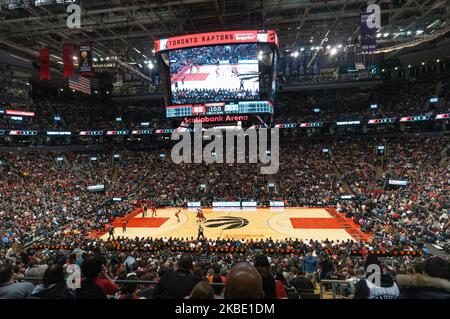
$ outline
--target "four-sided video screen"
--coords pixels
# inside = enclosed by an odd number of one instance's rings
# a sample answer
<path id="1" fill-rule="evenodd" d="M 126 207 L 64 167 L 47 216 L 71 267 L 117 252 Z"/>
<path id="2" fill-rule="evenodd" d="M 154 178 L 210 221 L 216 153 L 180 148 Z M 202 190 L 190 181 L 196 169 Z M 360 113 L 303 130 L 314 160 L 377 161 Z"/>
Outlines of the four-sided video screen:
<path id="1" fill-rule="evenodd" d="M 199 103 L 256 100 L 260 99 L 259 88 L 259 65 L 257 47 L 257 43 L 253 44 L 237 44 L 197 47 L 169 51 L 169 60 L 172 102 L 174 104 L 188 104 Z"/>

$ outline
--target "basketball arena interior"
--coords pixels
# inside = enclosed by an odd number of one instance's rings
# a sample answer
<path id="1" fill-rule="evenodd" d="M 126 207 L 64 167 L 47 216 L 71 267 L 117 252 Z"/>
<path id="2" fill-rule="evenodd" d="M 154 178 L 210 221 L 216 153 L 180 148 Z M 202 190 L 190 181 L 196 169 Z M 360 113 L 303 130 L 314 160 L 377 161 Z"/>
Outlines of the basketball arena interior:
<path id="1" fill-rule="evenodd" d="M 2 0 L 0 10 L 0 299 L 146 299 L 150 300 L 247 299 L 291 299 L 300 304 L 306 299 L 383 299 L 450 299 L 450 3 L 445 0 L 353 0 L 305 1 L 294 0 L 187 0 L 181 1 L 109 0 L 46 0 L 34 1 Z"/>

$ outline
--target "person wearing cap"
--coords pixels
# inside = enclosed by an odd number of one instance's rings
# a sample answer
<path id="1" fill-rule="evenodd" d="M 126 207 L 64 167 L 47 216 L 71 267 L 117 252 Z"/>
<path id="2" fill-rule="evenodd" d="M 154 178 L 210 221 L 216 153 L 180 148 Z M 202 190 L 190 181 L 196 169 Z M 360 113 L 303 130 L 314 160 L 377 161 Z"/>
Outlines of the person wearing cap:
<path id="1" fill-rule="evenodd" d="M 364 269 L 366 274 L 364 279 L 359 280 L 355 285 L 354 299 L 396 299 L 400 296 L 400 291 L 398 286 L 389 273 L 383 271 L 383 269 L 376 255 L 368 255 L 366 259 Z"/>

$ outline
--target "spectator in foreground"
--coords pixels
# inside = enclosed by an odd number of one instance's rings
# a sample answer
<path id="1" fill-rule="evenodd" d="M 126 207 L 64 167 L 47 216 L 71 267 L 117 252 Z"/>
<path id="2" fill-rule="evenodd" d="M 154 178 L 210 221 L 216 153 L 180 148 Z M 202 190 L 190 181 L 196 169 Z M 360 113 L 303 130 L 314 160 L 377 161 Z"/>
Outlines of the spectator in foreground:
<path id="1" fill-rule="evenodd" d="M 214 299 L 214 291 L 210 284 L 208 282 L 204 281 L 200 281 L 200 282 L 196 284 L 191 293 L 189 297 L 189 299 Z"/>
<path id="2" fill-rule="evenodd" d="M 154 290 L 153 295 L 155 299 L 183 299 L 190 294 L 195 284 L 194 276 L 192 275 L 193 269 L 193 258 L 189 255 L 182 255 L 178 263 L 178 270 L 165 273 Z"/>
<path id="3" fill-rule="evenodd" d="M 96 283 L 96 279 L 97 279 L 102 270 L 103 265 L 101 257 L 97 255 L 92 255 L 84 258 L 81 268 L 82 274 L 84 278 L 81 282 L 81 287 L 76 290 L 76 297 L 79 299 L 106 299 L 107 297 L 102 288 Z"/>
<path id="4" fill-rule="evenodd" d="M 227 281 L 225 289 L 224 294 L 225 299 L 263 299 L 264 297 L 263 282 L 261 276 L 257 270 L 249 264 L 245 262 L 241 262 L 234 266 L 230 271 L 227 277 Z"/>
<path id="5" fill-rule="evenodd" d="M 382 272 L 382 267 L 378 260 L 377 256 L 373 255 L 368 255 L 366 259 L 365 266 L 364 268 L 366 273 L 365 279 L 359 280 L 355 286 L 355 290 L 354 299 L 397 299 L 400 293 L 399 288 L 397 284 L 388 273 Z M 380 284 L 378 285 L 376 276 L 379 276 L 379 280 Z M 376 269 L 373 272 L 372 269 Z"/>
<path id="6" fill-rule="evenodd" d="M 304 276 L 303 272 L 300 270 L 296 270 L 296 274 L 294 278 L 291 279 L 290 283 L 297 291 L 306 290 L 314 290 L 315 287 L 310 279 Z"/>
<path id="7" fill-rule="evenodd" d="M 304 258 L 302 262 L 302 269 L 305 274 L 306 277 L 310 279 L 313 283 L 315 286 L 316 281 L 316 277 L 317 265 L 318 267 L 317 261 L 315 257 L 313 257 L 311 252 L 308 252 L 306 256 Z"/>
<path id="8" fill-rule="evenodd" d="M 13 270 L 13 266 L 9 263 L 5 263 L 0 265 L 0 299 L 24 299 L 30 297 L 33 291 L 34 287 L 33 283 L 25 282 L 15 283 L 15 276 Z"/>
<path id="9" fill-rule="evenodd" d="M 439 257 L 433 257 L 428 259 L 423 263 L 416 266 L 416 274 L 405 274 L 396 276 L 396 280 L 400 287 L 401 295 L 400 293 L 400 298 L 405 299 L 450 299 L 450 262 Z"/>
<path id="10" fill-rule="evenodd" d="M 265 299 L 277 299 L 276 290 L 276 283 L 274 278 L 270 271 L 270 264 L 266 255 L 259 255 L 255 257 L 254 265 L 260 274 L 263 281 L 263 287 L 264 291 Z"/>
<path id="11" fill-rule="evenodd" d="M 35 287 L 33 293 L 33 297 L 44 299 L 73 299 L 74 296 L 67 286 L 66 281 L 64 277 L 63 267 L 59 264 L 52 265 L 45 271 L 43 279 L 43 283 Z"/>

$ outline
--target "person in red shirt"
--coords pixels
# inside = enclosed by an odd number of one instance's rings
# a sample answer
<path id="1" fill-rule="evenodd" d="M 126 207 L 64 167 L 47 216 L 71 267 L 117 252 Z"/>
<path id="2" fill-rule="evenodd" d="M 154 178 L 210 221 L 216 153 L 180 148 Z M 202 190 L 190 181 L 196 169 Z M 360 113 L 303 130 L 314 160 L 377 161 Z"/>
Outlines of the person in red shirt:
<path id="1" fill-rule="evenodd" d="M 103 265 L 101 274 L 97 277 L 94 281 L 102 290 L 107 296 L 114 296 L 117 292 L 119 290 L 119 286 L 116 284 L 114 282 L 109 275 L 106 267 Z"/>

